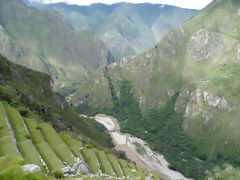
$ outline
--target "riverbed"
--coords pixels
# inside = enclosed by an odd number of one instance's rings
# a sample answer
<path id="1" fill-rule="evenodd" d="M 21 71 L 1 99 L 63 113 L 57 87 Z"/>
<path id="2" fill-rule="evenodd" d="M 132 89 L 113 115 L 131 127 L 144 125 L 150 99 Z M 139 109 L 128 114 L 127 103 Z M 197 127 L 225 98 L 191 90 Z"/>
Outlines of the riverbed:
<path id="1" fill-rule="evenodd" d="M 98 114 L 93 117 L 97 122 L 98 122 L 104 125 L 108 131 L 114 143 L 115 147 L 116 150 L 120 151 L 124 151 L 127 157 L 137 165 L 143 168 L 145 168 L 149 170 L 153 170 L 159 173 L 162 178 L 169 180 L 189 180 L 189 179 L 185 177 L 180 173 L 176 171 L 172 170 L 168 168 L 169 164 L 164 157 L 164 156 L 152 150 L 151 149 L 146 142 L 141 139 L 132 136 L 128 134 L 122 134 L 118 122 L 114 117 L 103 114 Z M 139 152 L 140 149 L 140 154 Z"/>

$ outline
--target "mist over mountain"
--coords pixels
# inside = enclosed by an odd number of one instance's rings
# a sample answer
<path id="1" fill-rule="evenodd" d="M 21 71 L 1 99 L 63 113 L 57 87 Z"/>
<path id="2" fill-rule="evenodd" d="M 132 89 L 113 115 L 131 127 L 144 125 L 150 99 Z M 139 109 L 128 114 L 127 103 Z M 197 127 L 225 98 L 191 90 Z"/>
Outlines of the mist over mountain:
<path id="1" fill-rule="evenodd" d="M 12 0 L 8 1 L 0 0 L 0 26 L 2 26 L 1 31 L 2 35 L 7 37 L 7 40 L 2 40 L 0 44 L 3 44 L 2 54 L 8 57 L 15 62 L 40 71 L 50 74 L 55 81 L 55 87 L 60 87 L 62 88 L 70 86 L 75 83 L 80 83 L 90 73 L 94 72 L 101 65 L 107 63 L 107 56 L 108 50 L 103 42 L 90 34 L 89 32 L 83 31 L 76 32 L 57 11 L 45 10 L 39 10 L 35 8 L 26 6 L 24 3 L 19 0 Z"/>
<path id="2" fill-rule="evenodd" d="M 77 31 L 86 30 L 102 40 L 112 52 L 116 59 L 120 60 L 122 57 L 135 55 L 143 52 L 147 49 L 154 46 L 163 36 L 168 30 L 175 28 L 187 19 L 193 16 L 198 10 L 184 9 L 177 7 L 165 5 L 142 3 L 144 4 L 119 3 L 111 5 L 101 4 L 93 4 L 89 6 L 68 5 L 64 3 L 50 4 L 45 4 L 34 2 L 28 4 L 41 9 L 52 9 L 61 13 L 72 27 Z"/>

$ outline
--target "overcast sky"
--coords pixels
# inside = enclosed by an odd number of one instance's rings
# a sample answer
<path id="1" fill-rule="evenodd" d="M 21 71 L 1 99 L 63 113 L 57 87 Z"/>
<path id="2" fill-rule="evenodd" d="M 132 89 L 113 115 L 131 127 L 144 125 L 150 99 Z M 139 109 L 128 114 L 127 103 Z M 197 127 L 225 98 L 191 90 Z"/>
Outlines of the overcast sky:
<path id="1" fill-rule="evenodd" d="M 203 8 L 211 2 L 213 0 L 28 0 L 30 1 L 34 1 L 48 3 L 65 2 L 65 3 L 83 5 L 89 5 L 95 3 L 101 3 L 110 4 L 120 2 L 125 2 L 138 3 L 142 3 L 147 2 L 157 4 L 164 4 L 173 5 L 185 8 L 197 9 L 201 9 Z"/>

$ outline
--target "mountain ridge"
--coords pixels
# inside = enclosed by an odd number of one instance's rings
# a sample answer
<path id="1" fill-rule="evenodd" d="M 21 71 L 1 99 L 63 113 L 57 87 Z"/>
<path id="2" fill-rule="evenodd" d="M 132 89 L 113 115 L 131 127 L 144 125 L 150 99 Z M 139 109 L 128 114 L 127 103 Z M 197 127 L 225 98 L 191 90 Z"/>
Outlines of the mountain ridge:
<path id="1" fill-rule="evenodd" d="M 100 4 L 100 3 L 87 6 L 70 5 L 62 3 L 51 4 L 31 3 L 29 5 L 42 9 L 52 9 L 60 12 L 72 26 L 76 30 L 87 30 L 102 40 L 109 48 L 114 55 L 116 59 L 120 60 L 123 56 L 130 56 L 138 54 L 149 48 L 154 46 L 168 30 L 176 27 L 188 18 L 195 14 L 198 11 L 189 9 L 185 9 L 167 5 L 163 6 L 146 3 L 139 4 L 125 3 L 117 3 L 112 5 Z"/>
<path id="2" fill-rule="evenodd" d="M 239 135 L 237 126 L 238 122 L 239 104 L 238 96 L 239 86 L 238 76 L 239 68 L 239 33 L 240 28 L 238 23 L 240 17 L 239 12 L 240 5 L 239 1 L 233 0 L 229 1 L 215 0 L 208 6 L 189 20 L 185 22 L 175 30 L 169 31 L 166 35 L 155 47 L 136 57 L 123 59 L 120 63 L 116 63 L 103 68 L 99 69 L 96 74 L 83 84 L 72 99 L 73 103 L 77 106 L 76 109 L 80 112 L 86 109 L 85 105 L 93 111 L 99 111 L 99 109 L 112 112 L 117 118 L 121 120 L 120 124 L 126 131 L 145 138 L 151 145 L 164 153 L 172 166 L 186 175 L 198 170 L 187 170 L 188 165 L 195 162 L 187 158 L 190 154 L 206 163 L 218 163 L 227 162 L 237 166 L 239 162 L 236 150 L 240 146 L 236 140 Z M 188 155 L 183 155 L 183 159 L 187 159 L 188 163 L 183 162 L 180 156 L 176 163 L 177 156 L 170 153 L 182 149 L 182 153 L 187 152 Z M 134 131 L 142 131 L 147 129 L 150 134 L 145 136 Z M 155 138 L 161 141 L 157 143 L 153 143 Z M 196 176 L 191 176 L 198 179 L 201 173 Z M 95 88 L 94 92 L 89 89 L 89 87 Z M 171 160 L 171 156 L 175 156 L 176 159 Z M 184 145 L 188 140 L 190 145 Z M 132 109 L 127 112 L 127 107 Z M 169 133 L 175 128 L 175 132 Z M 166 144 L 161 146 L 159 143 Z M 175 148 L 179 145 L 179 149 Z M 199 166 L 203 167 L 207 164 Z"/>
<path id="3" fill-rule="evenodd" d="M 57 12 L 49 10 L 40 11 L 33 7 L 29 7 L 20 0 L 12 0 L 8 1 L 0 1 L 1 4 L 0 23 L 10 40 L 18 49 L 16 59 L 10 59 L 19 64 L 50 74 L 56 82 L 55 87 L 61 87 L 70 86 L 75 83 L 79 83 L 84 80 L 88 73 L 94 72 L 96 68 L 108 62 L 106 58 L 108 51 L 103 42 L 94 37 L 89 33 L 85 31 L 79 32 L 75 32 L 71 26 L 67 23 L 62 15 Z M 12 53 L 10 46 L 10 50 L 2 53 L 6 56 L 11 57 L 8 53 Z M 5 48 L 9 46 L 10 45 L 6 45 Z M 15 13 L 10 13 L 11 11 Z"/>

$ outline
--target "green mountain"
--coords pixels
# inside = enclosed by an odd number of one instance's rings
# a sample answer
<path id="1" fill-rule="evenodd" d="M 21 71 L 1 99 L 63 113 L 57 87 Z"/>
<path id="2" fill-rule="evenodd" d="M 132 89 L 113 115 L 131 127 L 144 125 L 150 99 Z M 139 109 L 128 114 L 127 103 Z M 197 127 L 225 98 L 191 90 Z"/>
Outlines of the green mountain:
<path id="1" fill-rule="evenodd" d="M 137 179 L 150 177 L 155 180 L 160 180 L 159 175 L 136 166 L 128 160 L 121 159 L 114 155 L 111 149 L 112 145 L 110 137 L 107 133 L 106 129 L 100 124 L 93 126 L 93 120 L 89 118 L 85 118 L 81 117 L 68 106 L 64 97 L 52 90 L 52 81 L 49 75 L 31 70 L 19 65 L 14 64 L 0 55 L 0 153 L 0 179 L 3 180 L 51 180 L 61 178 L 72 180 L 76 178 L 87 179 L 104 179 L 107 177 L 114 179 L 122 178 L 129 179 Z M 23 172 L 23 166 L 27 164 L 33 164 L 40 167 L 40 172 Z"/>
<path id="2" fill-rule="evenodd" d="M 106 59 L 108 51 L 103 42 L 94 37 L 89 33 L 85 31 L 77 32 L 67 23 L 62 15 L 54 11 L 48 10 L 39 11 L 35 8 L 29 7 L 19 0 L 8 0 L 10 1 L 0 0 L 0 21 L 1 29 L 0 46 L 5 48 L 1 48 L 1 53 L 8 57 L 11 60 L 17 63 L 31 68 L 40 71 L 50 74 L 53 78 L 55 82 L 54 87 L 64 87 L 79 83 L 90 73 L 94 72 L 100 66 L 107 63 Z"/>
<path id="3" fill-rule="evenodd" d="M 120 120 L 121 128 L 127 132 L 146 140 L 155 149 L 163 153 L 170 163 L 172 168 L 182 172 L 187 176 L 202 180 L 205 170 L 217 164 L 228 163 L 238 167 L 240 163 L 239 124 L 239 91 L 240 53 L 239 36 L 240 26 L 239 22 L 240 16 L 240 2 L 236 0 L 215 0 L 207 7 L 173 31 L 169 31 L 155 47 L 136 57 L 123 59 L 120 63 L 114 64 L 98 69 L 97 73 L 86 81 L 71 100 L 79 112 L 88 110 L 89 114 L 100 111 L 111 113 Z"/>
<path id="4" fill-rule="evenodd" d="M 116 58 L 116 59 L 120 59 L 124 56 L 131 56 L 143 52 L 147 49 L 154 46 L 163 36 L 168 30 L 175 28 L 187 19 L 193 16 L 197 12 L 196 10 L 177 8 L 179 7 L 149 4 L 140 4 L 120 3 L 111 5 L 99 4 L 94 4 L 87 6 L 68 5 L 63 3 L 51 4 L 45 4 L 37 3 L 33 1 L 28 5 L 37 7 L 41 9 L 53 9 L 60 12 L 65 18 L 70 25 L 76 30 L 85 30 L 89 31 L 97 37 L 103 40 L 103 41 L 109 48 Z"/>

